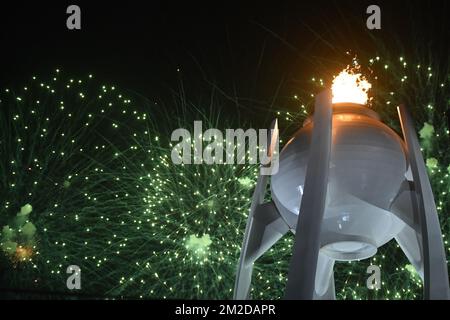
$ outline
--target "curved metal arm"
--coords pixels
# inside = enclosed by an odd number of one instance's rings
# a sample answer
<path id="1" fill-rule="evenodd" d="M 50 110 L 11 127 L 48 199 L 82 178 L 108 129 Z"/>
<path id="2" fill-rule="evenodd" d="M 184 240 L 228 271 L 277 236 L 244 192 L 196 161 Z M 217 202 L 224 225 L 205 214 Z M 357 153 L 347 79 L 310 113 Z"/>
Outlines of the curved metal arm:
<path id="1" fill-rule="evenodd" d="M 425 164 L 421 153 L 418 139 L 414 127 L 412 118 L 405 105 L 399 105 L 398 110 L 404 138 L 406 143 L 407 155 L 410 164 L 413 177 L 414 190 L 414 194 L 417 200 L 418 212 L 422 243 L 423 268 L 424 284 L 424 299 L 450 299 L 449 281 L 447 267 L 446 257 L 442 237 L 438 216 L 434 199 Z"/>
<path id="2" fill-rule="evenodd" d="M 291 259 L 286 289 L 285 298 L 294 300 L 299 299 L 311 300 L 314 298 L 315 286 L 315 280 L 320 244 L 320 234 L 321 226 L 324 214 L 327 191 L 329 166 L 331 150 L 332 115 L 332 106 L 331 91 L 327 90 L 318 95 L 316 98 L 312 137 L 310 145 L 309 156 L 305 180 L 304 191 L 301 203 L 297 225 L 292 259 Z"/>
<path id="3" fill-rule="evenodd" d="M 253 268 L 253 263 L 284 235 L 289 231 L 289 227 L 284 221 L 278 212 L 273 202 L 263 203 L 268 180 L 266 173 L 271 171 L 264 172 L 261 170 L 259 174 L 255 189 L 253 194 L 251 207 L 247 223 L 237 271 L 236 279 L 233 297 L 235 299 L 248 299 L 250 291 L 251 279 Z M 270 134 L 270 143 L 268 151 L 268 156 L 272 162 L 274 154 L 274 149 L 278 141 L 278 130 L 276 119 L 272 124 Z M 269 162 L 268 166 L 273 165 Z"/>

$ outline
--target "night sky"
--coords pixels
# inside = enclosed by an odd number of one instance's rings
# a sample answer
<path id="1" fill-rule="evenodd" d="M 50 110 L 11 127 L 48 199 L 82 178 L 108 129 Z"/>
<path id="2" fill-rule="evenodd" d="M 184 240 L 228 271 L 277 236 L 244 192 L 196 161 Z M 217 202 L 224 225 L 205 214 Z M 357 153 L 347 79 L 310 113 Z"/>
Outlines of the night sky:
<path id="1" fill-rule="evenodd" d="M 366 27 L 366 8 L 374 1 L 337 1 L 247 2 L 202 2 L 130 1 L 118 3 L 102 1 L 76 2 L 82 10 L 82 31 L 69 31 L 66 27 L 66 8 L 71 2 L 61 1 L 57 3 L 49 1 L 32 2 L 15 1 L 0 3 L 0 27 L 3 58 L 1 64 L 2 82 L 8 84 L 20 83 L 33 74 L 46 74 L 58 67 L 73 75 L 82 75 L 91 72 L 98 77 L 148 96 L 162 96 L 169 91 L 177 89 L 180 77 L 195 91 L 199 82 L 217 85 L 228 96 L 269 101 L 276 95 L 289 94 L 298 84 L 296 80 L 333 65 L 337 70 L 331 70 L 330 75 L 342 67 L 342 57 L 348 49 L 376 54 L 384 48 L 399 54 L 407 54 L 419 49 L 442 53 L 442 57 L 448 57 L 449 22 L 444 17 L 449 11 L 448 1 L 375 1 L 381 8 L 383 29 L 370 31 Z"/>

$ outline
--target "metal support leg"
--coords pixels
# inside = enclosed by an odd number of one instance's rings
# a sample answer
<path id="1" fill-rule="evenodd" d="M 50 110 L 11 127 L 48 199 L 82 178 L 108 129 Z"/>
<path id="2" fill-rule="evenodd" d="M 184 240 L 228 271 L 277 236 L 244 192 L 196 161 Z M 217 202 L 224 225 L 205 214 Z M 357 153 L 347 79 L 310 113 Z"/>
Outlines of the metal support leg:
<path id="1" fill-rule="evenodd" d="M 300 299 L 310 300 L 314 298 L 316 270 L 320 246 L 320 236 L 321 224 L 323 219 L 327 192 L 329 165 L 331 149 L 332 115 L 332 102 L 331 91 L 327 90 L 316 96 L 315 111 L 313 121 L 313 129 L 303 195 L 296 230 L 296 234 L 292 257 L 289 270 L 285 295 L 285 299 L 289 299 L 293 300 Z"/>
<path id="2" fill-rule="evenodd" d="M 277 211 L 273 202 L 257 206 L 252 217 L 249 218 L 243 246 L 239 262 L 233 299 L 248 299 L 250 291 L 251 279 L 253 268 L 253 263 L 280 239 L 284 235 L 289 231 L 289 228 Z"/>
<path id="3" fill-rule="evenodd" d="M 422 242 L 423 269 L 424 283 L 424 299 L 450 299 L 449 281 L 447 267 L 446 257 L 442 237 L 438 216 L 430 183 L 428 178 L 427 171 L 420 149 L 419 141 L 416 135 L 412 118 L 405 105 L 400 105 L 398 109 L 399 115 L 401 122 L 404 139 L 406 143 L 407 155 L 410 164 L 413 177 L 414 189 L 417 202 Z"/>
<path id="4" fill-rule="evenodd" d="M 316 271 L 315 283 L 314 300 L 336 300 L 335 294 L 334 271 L 333 271 L 335 260 L 327 256 L 319 251 L 319 253 Z"/>
<path id="5" fill-rule="evenodd" d="M 247 223 L 237 272 L 233 299 L 246 299 L 249 297 L 253 263 L 285 234 L 289 231 L 289 227 L 280 216 L 273 202 L 263 203 L 268 180 L 268 176 L 260 173 L 253 195 L 250 212 Z M 277 143 L 278 135 L 277 123 L 276 120 L 272 123 L 271 130 L 270 144 L 268 154 L 271 159 L 274 155 L 274 144 Z"/>
<path id="6" fill-rule="evenodd" d="M 423 249 L 422 250 L 421 236 L 414 229 L 407 225 L 403 229 L 395 238 L 400 247 L 423 281 L 424 279 L 424 261 L 422 253 Z"/>

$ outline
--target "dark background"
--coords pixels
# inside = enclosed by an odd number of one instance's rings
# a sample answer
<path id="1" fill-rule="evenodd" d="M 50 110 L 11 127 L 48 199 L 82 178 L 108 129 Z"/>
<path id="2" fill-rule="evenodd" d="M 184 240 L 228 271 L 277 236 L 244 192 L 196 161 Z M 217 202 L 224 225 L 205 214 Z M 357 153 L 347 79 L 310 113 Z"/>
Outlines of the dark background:
<path id="1" fill-rule="evenodd" d="M 181 80 L 194 91 L 198 82 L 208 83 L 222 89 L 223 95 L 268 101 L 275 95 L 290 94 L 294 88 L 299 86 L 298 79 L 309 77 L 311 73 L 335 66 L 337 70 L 330 70 L 331 76 L 348 60 L 342 58 L 347 50 L 376 54 L 384 50 L 398 56 L 430 51 L 446 60 L 449 55 L 450 24 L 447 19 L 450 6 L 446 1 L 329 1 L 316 0 L 310 1 L 233 2 L 229 1 L 206 2 L 188 1 L 179 2 L 155 1 L 32 1 L 2 1 L 0 5 L 1 85 L 20 85 L 33 75 L 47 75 L 59 67 L 72 76 L 84 76 L 91 72 L 97 77 L 148 96 L 163 95 L 165 91 L 176 90 Z M 381 6 L 382 29 L 370 31 L 366 29 L 366 7 L 372 3 Z M 78 31 L 66 29 L 66 9 L 71 3 L 81 6 L 82 30 Z"/>

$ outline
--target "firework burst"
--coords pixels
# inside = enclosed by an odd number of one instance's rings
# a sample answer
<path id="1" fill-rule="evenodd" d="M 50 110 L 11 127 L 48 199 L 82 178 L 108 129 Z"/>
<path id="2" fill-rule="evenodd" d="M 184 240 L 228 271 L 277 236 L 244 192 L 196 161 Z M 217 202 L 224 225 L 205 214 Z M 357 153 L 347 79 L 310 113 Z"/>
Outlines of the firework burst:
<path id="1" fill-rule="evenodd" d="M 224 104 L 215 97 L 194 104 L 179 95 L 170 106 L 152 102 L 133 93 L 124 93 L 114 86 L 100 83 L 91 76 L 80 79 L 69 79 L 58 71 L 47 81 L 35 77 L 21 90 L 3 89 L 1 93 L 0 138 L 0 187 L 1 266 L 5 271 L 0 279 L 2 288 L 36 289 L 51 292 L 69 292 L 65 285 L 68 265 L 78 265 L 82 271 L 82 293 L 98 297 L 189 298 L 231 298 L 236 267 L 258 167 L 254 165 L 175 165 L 171 162 L 172 143 L 169 139 L 171 131 L 180 127 L 192 130 L 193 120 L 202 120 L 205 128 L 267 127 L 265 123 L 238 123 L 221 111 Z M 446 118 L 450 96 L 447 70 L 431 64 L 407 62 L 403 57 L 394 61 L 373 57 L 359 63 L 373 85 L 372 107 L 393 127 L 399 129 L 395 108 L 398 103 L 405 101 L 413 108 L 437 203 L 444 235 L 448 238 L 450 225 L 448 213 L 450 181 L 449 134 Z M 421 282 L 397 246 L 392 244 L 381 248 L 371 260 L 336 264 L 336 285 L 338 299 L 416 299 L 421 297 Z M 283 294 L 293 239 L 287 236 L 255 263 L 252 296 L 263 299 L 280 298 Z M 326 85 L 329 75 L 315 75 L 305 87 L 309 89 L 296 94 L 290 103 L 296 105 L 297 110 L 272 110 L 271 115 L 279 118 L 282 137 L 281 142 L 286 141 L 312 110 L 312 96 Z M 371 292 L 366 287 L 366 269 L 369 264 L 380 265 L 382 273 L 382 288 Z M 445 238 L 446 251 L 450 252 L 449 242 Z M 412 95 L 411 91 L 425 93 Z"/>

